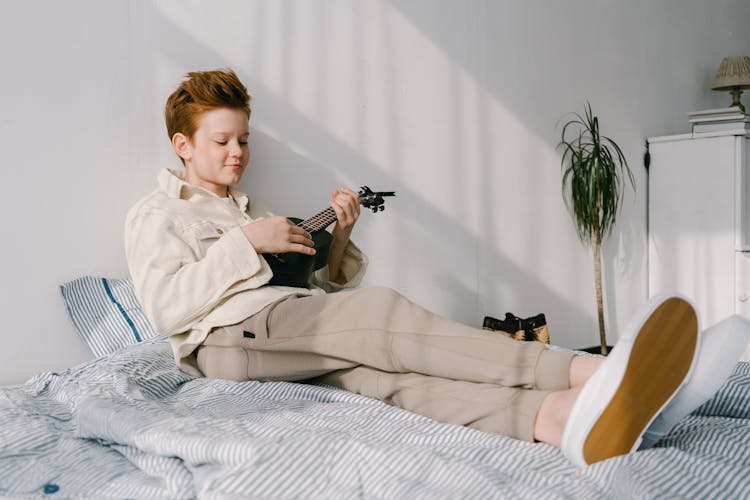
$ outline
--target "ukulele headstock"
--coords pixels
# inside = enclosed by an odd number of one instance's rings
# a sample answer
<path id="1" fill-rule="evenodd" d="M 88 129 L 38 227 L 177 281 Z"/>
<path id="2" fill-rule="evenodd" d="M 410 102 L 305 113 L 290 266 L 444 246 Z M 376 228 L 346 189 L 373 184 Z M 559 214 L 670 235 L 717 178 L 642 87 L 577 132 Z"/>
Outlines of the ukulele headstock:
<path id="1" fill-rule="evenodd" d="M 384 204 L 385 202 L 383 198 L 386 197 L 395 196 L 395 192 L 375 192 L 366 186 L 361 186 L 359 193 L 359 203 L 363 206 L 372 210 L 373 213 L 385 210 Z"/>

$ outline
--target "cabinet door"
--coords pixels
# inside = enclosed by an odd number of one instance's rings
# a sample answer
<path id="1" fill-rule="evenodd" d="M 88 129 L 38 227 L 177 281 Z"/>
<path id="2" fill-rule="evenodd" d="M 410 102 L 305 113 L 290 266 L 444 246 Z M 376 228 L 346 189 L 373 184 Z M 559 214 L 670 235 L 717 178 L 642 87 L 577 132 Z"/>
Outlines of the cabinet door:
<path id="1" fill-rule="evenodd" d="M 735 175 L 736 143 L 734 135 L 719 137 L 655 142 L 650 145 L 652 159 L 649 177 L 649 293 L 678 292 L 690 298 L 696 305 L 702 325 L 710 325 L 734 313 L 735 277 L 734 273 L 735 259 Z"/>
<path id="2" fill-rule="evenodd" d="M 750 156 L 748 155 L 750 152 L 750 139 L 743 137 L 737 137 L 735 145 L 735 182 L 736 186 L 735 190 L 736 210 L 735 218 L 736 224 L 736 240 L 735 249 L 743 251 L 750 251 Z"/>
<path id="3" fill-rule="evenodd" d="M 750 320 L 750 252 L 736 252 L 736 269 L 735 312 L 742 315 Z M 750 344 L 745 350 L 742 360 L 746 361 L 750 361 Z"/>

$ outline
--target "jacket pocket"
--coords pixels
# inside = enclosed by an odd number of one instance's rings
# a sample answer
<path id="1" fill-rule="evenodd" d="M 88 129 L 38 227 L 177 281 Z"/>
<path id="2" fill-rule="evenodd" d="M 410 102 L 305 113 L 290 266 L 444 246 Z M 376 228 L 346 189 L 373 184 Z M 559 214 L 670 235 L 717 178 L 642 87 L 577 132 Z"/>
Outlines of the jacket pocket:
<path id="1" fill-rule="evenodd" d="M 210 222 L 199 222 L 190 226 L 188 230 L 196 240 L 197 248 L 200 257 L 204 257 L 209 247 L 225 234 L 225 229 Z"/>

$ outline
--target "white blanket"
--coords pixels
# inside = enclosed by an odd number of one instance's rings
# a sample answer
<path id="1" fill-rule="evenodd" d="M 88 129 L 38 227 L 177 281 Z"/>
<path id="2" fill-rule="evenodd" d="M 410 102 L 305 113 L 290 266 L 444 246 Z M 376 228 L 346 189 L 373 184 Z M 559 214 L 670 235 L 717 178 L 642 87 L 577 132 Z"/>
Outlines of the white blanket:
<path id="1" fill-rule="evenodd" d="M 677 426 L 656 448 L 598 463 L 583 470 L 573 467 L 555 447 L 526 443 L 462 427 L 445 424 L 334 388 L 281 382 L 265 383 L 194 379 L 176 369 L 168 345 L 163 340 L 141 343 L 60 373 L 42 373 L 22 385 L 0 388 L 0 494 L 11 497 L 90 498 L 511 498 L 750 498 L 750 363 L 740 363 L 718 395 Z"/>

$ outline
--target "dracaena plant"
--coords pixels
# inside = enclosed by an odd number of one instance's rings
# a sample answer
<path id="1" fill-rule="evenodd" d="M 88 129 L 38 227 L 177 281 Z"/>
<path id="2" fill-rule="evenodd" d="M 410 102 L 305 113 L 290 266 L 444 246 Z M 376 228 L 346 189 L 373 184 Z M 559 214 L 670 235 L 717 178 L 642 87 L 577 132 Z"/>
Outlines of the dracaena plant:
<path id="1" fill-rule="evenodd" d="M 601 267 L 601 246 L 615 224 L 624 192 L 624 179 L 628 180 L 635 189 L 634 178 L 623 152 L 613 140 L 600 134 L 599 121 L 588 102 L 585 107 L 585 116 L 576 113 L 564 124 L 558 149 L 562 149 L 561 167 L 563 172 L 562 181 L 563 198 L 574 219 L 579 237 L 582 243 L 593 249 L 596 297 L 601 348 L 601 354 L 607 354 L 607 345 L 604 318 Z"/>

